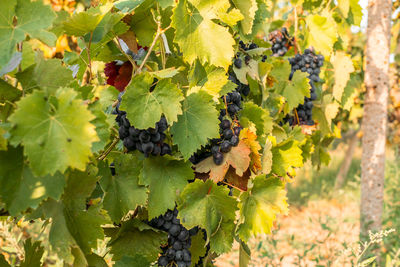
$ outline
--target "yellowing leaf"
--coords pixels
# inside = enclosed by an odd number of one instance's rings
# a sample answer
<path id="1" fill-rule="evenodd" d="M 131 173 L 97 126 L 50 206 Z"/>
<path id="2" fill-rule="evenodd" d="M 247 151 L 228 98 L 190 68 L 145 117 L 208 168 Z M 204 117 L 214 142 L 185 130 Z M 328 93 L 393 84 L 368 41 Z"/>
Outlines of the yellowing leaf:
<path id="1" fill-rule="evenodd" d="M 237 147 L 232 147 L 230 152 L 224 154 L 224 162 L 220 165 L 216 165 L 213 160 L 213 157 L 207 158 L 196 165 L 195 166 L 195 171 L 199 173 L 209 173 L 209 178 L 215 182 L 218 182 L 223 180 L 230 166 L 234 168 L 237 175 L 242 176 L 243 174 L 248 168 L 250 164 L 250 158 L 249 156 L 251 151 L 244 141 L 240 141 Z"/>
<path id="2" fill-rule="evenodd" d="M 244 128 L 240 133 L 239 139 L 243 141 L 251 150 L 251 156 L 250 154 L 251 160 L 251 169 L 256 173 L 262 168 L 261 159 L 259 152 L 261 149 L 261 147 L 257 140 L 257 135 L 249 129 L 248 128 Z"/>
<path id="3" fill-rule="evenodd" d="M 353 63 L 351 59 L 346 53 L 341 51 L 337 51 L 331 58 L 331 62 L 333 66 L 334 72 L 335 83 L 333 89 L 333 95 L 336 100 L 341 101 L 345 86 L 346 86 L 350 78 L 350 73 L 354 72 L 354 68 Z"/>
<path id="4" fill-rule="evenodd" d="M 239 206 L 240 210 L 240 217 L 239 226 L 237 232 L 241 240 L 247 242 L 250 238 L 259 234 L 270 234 L 273 222 L 276 218 L 276 214 L 284 214 L 288 212 L 288 205 L 286 201 L 286 191 L 284 187 L 284 183 L 278 178 L 268 178 L 264 175 L 256 177 L 253 181 L 253 186 L 249 191 L 241 193 Z"/>
<path id="5" fill-rule="evenodd" d="M 213 65 L 227 69 L 231 63 L 234 53 L 233 47 L 235 42 L 228 29 L 211 20 L 217 18 L 217 14 L 220 10 L 221 6 L 225 6 L 227 0 L 219 1 L 215 0 L 213 1 L 193 1 L 180 0 L 174 10 L 172 18 L 172 26 L 176 29 L 174 41 L 178 44 L 182 51 L 184 60 L 191 64 L 198 58 L 203 63 L 208 62 Z"/>
<path id="6" fill-rule="evenodd" d="M 309 29 L 308 44 L 309 46 L 313 46 L 316 50 L 321 52 L 323 55 L 328 56 L 332 51 L 334 43 L 337 41 L 337 35 L 336 24 L 331 17 L 325 17 L 318 15 L 310 15 L 306 17 L 306 22 Z"/>
<path id="7" fill-rule="evenodd" d="M 256 0 L 233 0 L 234 5 L 239 9 L 242 14 L 243 14 L 244 18 L 240 23 L 242 30 L 245 35 L 250 34 L 252 29 L 253 25 L 254 18 L 257 10 L 257 4 Z"/>

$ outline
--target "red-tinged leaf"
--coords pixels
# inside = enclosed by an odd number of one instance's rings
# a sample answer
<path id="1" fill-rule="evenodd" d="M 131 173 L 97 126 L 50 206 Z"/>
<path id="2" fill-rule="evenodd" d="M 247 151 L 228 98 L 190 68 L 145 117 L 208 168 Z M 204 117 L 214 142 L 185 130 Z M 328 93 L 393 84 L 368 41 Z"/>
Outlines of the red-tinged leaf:
<path id="1" fill-rule="evenodd" d="M 114 85 L 114 87 L 120 91 L 121 92 L 125 90 L 125 88 L 129 83 L 131 79 L 132 73 L 133 68 L 131 63 L 128 61 L 127 61 L 120 67 L 118 73 L 119 73 L 115 80 Z"/>
<path id="2" fill-rule="evenodd" d="M 237 175 L 235 171 L 232 167 L 230 167 L 225 177 L 228 183 L 244 191 L 247 191 L 247 187 L 248 181 L 250 178 L 251 173 L 250 169 L 247 169 L 242 176 Z"/>
<path id="3" fill-rule="evenodd" d="M 234 168 L 237 175 L 242 176 L 245 171 L 249 168 L 250 162 L 250 158 L 249 156 L 251 152 L 250 148 L 242 141 L 240 141 L 237 147 L 233 147 L 230 152 L 224 154 L 224 162 L 220 165 L 216 165 L 214 162 L 212 157 L 207 158 L 195 166 L 195 171 L 199 173 L 209 173 L 209 178 L 215 182 L 218 182 L 223 180 L 230 166 Z"/>
<path id="4" fill-rule="evenodd" d="M 106 74 L 107 80 L 107 84 L 114 86 L 115 80 L 117 78 L 119 70 L 121 66 L 117 65 L 116 62 L 113 61 L 113 62 L 106 63 L 104 71 L 105 76 Z"/>

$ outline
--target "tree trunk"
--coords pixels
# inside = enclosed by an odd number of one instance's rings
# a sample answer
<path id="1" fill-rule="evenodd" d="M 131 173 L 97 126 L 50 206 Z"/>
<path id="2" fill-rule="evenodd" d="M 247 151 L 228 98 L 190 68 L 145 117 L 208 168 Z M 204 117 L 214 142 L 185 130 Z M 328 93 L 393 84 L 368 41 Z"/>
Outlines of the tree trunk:
<path id="1" fill-rule="evenodd" d="M 391 1 L 392 0 L 370 0 L 368 7 L 368 25 L 367 30 L 366 59 L 365 80 L 366 92 L 362 125 L 363 136 L 362 141 L 361 184 L 361 231 L 362 237 L 369 230 L 377 231 L 381 229 L 383 202 L 383 195 L 385 160 L 385 152 L 387 121 L 387 107 L 389 87 L 389 65 L 390 43 Z"/>
<path id="2" fill-rule="evenodd" d="M 345 181 L 352 162 L 354 152 L 356 147 L 357 147 L 358 141 L 358 137 L 357 135 L 358 131 L 354 131 L 351 136 L 350 141 L 348 147 L 344 156 L 344 159 L 340 167 L 340 169 L 337 175 L 335 183 L 335 189 L 339 189 L 343 186 Z"/>

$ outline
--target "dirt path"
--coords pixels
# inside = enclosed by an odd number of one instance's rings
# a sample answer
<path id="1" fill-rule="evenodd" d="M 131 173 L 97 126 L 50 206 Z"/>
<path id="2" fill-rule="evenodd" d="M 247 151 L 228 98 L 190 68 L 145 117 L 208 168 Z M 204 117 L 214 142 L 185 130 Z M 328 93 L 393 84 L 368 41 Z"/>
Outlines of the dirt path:
<path id="1" fill-rule="evenodd" d="M 307 207 L 299 209 L 292 207 L 288 216 L 278 218 L 278 223 L 273 234 L 264 238 L 258 238 L 251 241 L 249 245 L 253 254 L 250 266 L 323 266 L 351 266 L 350 260 L 353 258 L 349 256 L 343 257 L 344 245 L 355 247 L 358 239 L 359 229 L 359 207 L 357 202 L 349 197 L 342 200 L 314 200 L 309 202 Z M 235 242 L 233 252 L 219 257 L 216 262 L 216 266 L 221 267 L 227 267 L 238 266 L 238 244 Z"/>

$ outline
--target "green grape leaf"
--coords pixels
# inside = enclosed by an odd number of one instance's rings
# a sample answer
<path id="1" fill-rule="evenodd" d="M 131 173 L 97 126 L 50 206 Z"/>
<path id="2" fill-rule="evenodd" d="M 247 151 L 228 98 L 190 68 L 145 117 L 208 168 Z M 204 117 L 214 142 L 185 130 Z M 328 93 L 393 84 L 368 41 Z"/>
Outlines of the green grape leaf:
<path id="1" fill-rule="evenodd" d="M 101 225 L 109 223 L 101 213 L 100 207 L 96 206 L 91 206 L 86 211 L 86 198 L 89 197 L 95 186 L 98 178 L 95 174 L 95 169 L 89 169 L 85 172 L 80 172 L 76 171 L 68 173 L 67 186 L 63 198 L 59 201 L 49 199 L 40 206 L 38 211 L 42 218 L 52 218 L 51 228 L 49 234 L 49 240 L 52 247 L 57 253 L 62 258 L 68 263 L 72 263 L 74 259 L 71 249 L 74 247 L 79 249 L 79 254 L 90 254 L 92 248 L 97 247 L 97 239 L 104 239 L 104 234 Z"/>
<path id="2" fill-rule="evenodd" d="M 12 85 L 1 79 L 0 80 L 0 103 L 4 103 L 7 101 L 13 102 L 17 100 L 21 97 L 22 93 L 22 91 L 12 86 Z"/>
<path id="3" fill-rule="evenodd" d="M 93 143 L 91 151 L 94 153 L 96 153 L 102 150 L 106 146 L 110 139 L 110 134 L 111 136 L 110 130 L 111 126 L 108 120 L 108 116 L 104 113 L 103 108 L 99 101 L 97 101 L 89 105 L 89 109 L 95 117 L 96 118 L 90 122 L 96 127 L 96 132 L 99 138 L 99 141 Z M 84 89 L 83 87 L 80 89 Z M 87 88 L 90 89 L 91 87 Z"/>
<path id="4" fill-rule="evenodd" d="M 318 15 L 310 15 L 306 17 L 306 22 L 309 29 L 308 35 L 308 46 L 313 46 L 316 50 L 321 52 L 323 55 L 328 56 L 332 51 L 334 43 L 337 41 L 337 33 L 336 24 L 334 20 L 330 17 L 325 17 Z"/>
<path id="5" fill-rule="evenodd" d="M 39 53 L 36 58 L 36 64 L 33 72 L 30 78 L 34 81 L 34 85 L 39 87 L 44 88 L 50 93 L 54 93 L 58 88 L 67 86 L 69 84 L 73 81 L 72 71 L 68 69 L 61 65 L 63 63 L 58 59 L 53 59 L 45 60 Z M 29 87 L 23 89 L 29 89 L 30 85 Z"/>
<path id="6" fill-rule="evenodd" d="M 234 221 L 230 220 L 224 220 L 220 223 L 218 231 L 214 233 L 210 239 L 210 250 L 218 254 L 218 255 L 229 252 L 232 248 L 232 246 L 234 239 L 234 235 L 235 225 Z"/>
<path id="7" fill-rule="evenodd" d="M 114 6 L 120 10 L 127 13 L 131 13 L 133 11 L 145 1 L 143 0 L 119 0 L 115 2 L 114 1 Z"/>
<path id="8" fill-rule="evenodd" d="M 37 38 L 49 45 L 55 45 L 56 37 L 53 33 L 46 31 L 52 24 L 56 17 L 50 6 L 42 4 L 42 1 L 18 0 L 2 1 L 2 15 L 0 18 L 0 51 L 2 51 L 0 58 L 0 69 L 6 65 L 10 60 L 16 48 L 16 44 L 24 40 L 27 34 L 28 35 L 33 38 Z M 14 15 L 17 18 L 14 22 Z"/>
<path id="9" fill-rule="evenodd" d="M 296 71 L 293 76 L 292 80 L 284 84 L 286 84 L 286 85 L 282 91 L 280 92 L 282 96 L 284 96 L 286 100 L 288 105 L 288 109 L 291 110 L 295 108 L 300 104 L 304 104 L 304 97 L 310 97 L 310 88 L 309 81 L 307 77 L 307 73 L 299 72 L 301 71 Z"/>
<path id="10" fill-rule="evenodd" d="M 24 259 L 19 266 L 22 267 L 38 267 L 42 266 L 41 259 L 44 253 L 44 247 L 42 246 L 40 241 L 37 241 L 32 243 L 32 239 L 30 238 L 25 241 L 24 246 L 25 254 Z"/>
<path id="11" fill-rule="evenodd" d="M 103 174 L 100 183 L 105 193 L 103 204 L 105 210 L 107 210 L 111 218 L 114 222 L 118 223 L 124 215 L 126 215 L 129 210 L 134 210 L 139 205 L 146 205 L 147 196 L 146 187 L 138 185 L 138 180 L 141 168 L 142 167 L 137 158 L 129 154 L 124 154 L 114 159 L 114 163 L 116 171 L 116 175 L 112 177 L 108 164 L 103 163 L 99 165 L 99 170 Z"/>
<path id="12" fill-rule="evenodd" d="M 169 209 L 173 210 L 175 206 L 175 202 L 179 194 L 187 184 L 187 180 L 192 180 L 194 177 L 190 162 L 185 162 L 174 159 L 171 157 L 166 156 L 162 157 L 150 158 L 145 159 L 143 166 L 141 183 L 149 186 L 148 214 L 150 219 L 165 213 Z"/>
<path id="13" fill-rule="evenodd" d="M 271 149 L 273 158 L 272 172 L 280 176 L 286 176 L 288 170 L 292 167 L 299 167 L 303 166 L 303 162 L 302 151 L 299 147 L 299 142 L 297 141 L 289 140 L 289 141 L 281 143 Z"/>
<path id="14" fill-rule="evenodd" d="M 355 71 L 353 64 L 353 63 L 350 57 L 346 55 L 346 53 L 341 51 L 337 51 L 331 58 L 330 60 L 333 66 L 335 82 L 333 89 L 333 95 L 336 100 L 341 101 L 344 90 L 350 78 L 350 74 Z"/>
<path id="15" fill-rule="evenodd" d="M 137 255 L 132 256 L 128 256 L 124 255 L 119 261 L 115 262 L 114 267 L 136 267 L 151 266 L 151 264 L 144 256 L 136 254 Z"/>
<path id="16" fill-rule="evenodd" d="M 126 89 L 121 106 L 121 110 L 125 110 L 127 113 L 127 117 L 132 125 L 140 129 L 145 129 L 150 127 L 154 128 L 156 123 L 160 120 L 162 114 L 164 114 L 169 124 L 171 124 L 177 120 L 178 115 L 182 114 L 181 104 L 180 102 L 184 99 L 181 91 L 173 84 L 168 80 L 163 80 L 159 81 L 153 91 L 149 91 L 153 81 L 153 79 L 150 74 L 146 73 L 137 76 L 132 80 L 130 84 Z"/>
<path id="17" fill-rule="evenodd" d="M 288 81 L 291 71 L 291 67 L 289 62 L 287 61 L 289 60 L 285 60 L 278 58 L 273 57 L 271 60 L 272 60 L 272 63 L 273 67 L 269 74 L 269 75 L 273 77 L 278 81 Z"/>
<path id="18" fill-rule="evenodd" d="M 270 133 L 272 130 L 272 119 L 269 115 L 269 112 L 261 107 L 260 107 L 252 102 L 245 102 L 243 106 L 243 108 L 240 113 L 240 123 L 242 127 L 247 128 L 250 126 L 249 122 L 253 122 L 256 127 L 257 131 L 257 136 L 261 136 L 261 135 Z"/>
<path id="19" fill-rule="evenodd" d="M 189 250 L 191 253 L 191 258 L 192 262 L 191 266 L 194 267 L 195 267 L 201 257 L 204 257 L 207 251 L 206 248 L 206 242 L 204 238 L 204 233 L 201 231 L 199 231 L 196 235 L 191 237 L 191 245 L 189 249 Z"/>
<path id="20" fill-rule="evenodd" d="M 272 161 L 273 157 L 271 149 L 272 147 L 272 142 L 268 139 L 267 139 L 264 146 L 263 150 L 262 159 L 262 173 L 264 174 L 268 174 L 271 172 L 272 168 Z"/>
<path id="21" fill-rule="evenodd" d="M 34 64 L 35 64 L 35 53 L 32 46 L 29 42 L 23 42 L 22 50 L 22 54 L 21 69 L 22 71 L 31 66 Z"/>
<path id="22" fill-rule="evenodd" d="M 208 64 L 204 66 L 201 64 L 199 60 L 196 60 L 190 71 L 189 76 L 189 84 L 190 88 L 189 93 L 197 92 L 201 90 L 211 95 L 216 99 L 221 95 L 220 92 L 228 83 L 229 81 L 225 71 L 223 68 L 219 68 Z"/>
<path id="23" fill-rule="evenodd" d="M 211 1 L 185 0 L 180 0 L 174 10 L 172 18 L 172 26 L 176 31 L 174 41 L 178 44 L 182 51 L 184 60 L 191 64 L 198 58 L 202 64 L 207 62 L 218 67 L 222 67 L 226 70 L 229 66 L 234 55 L 234 51 L 233 47 L 235 42 L 228 29 L 212 21 L 218 17 L 218 12 L 222 12 L 230 6 L 228 0 L 219 1 L 215 0 Z"/>
<path id="24" fill-rule="evenodd" d="M 260 234 L 270 234 L 272 226 L 277 214 L 284 214 L 288 212 L 288 207 L 285 187 L 283 182 L 278 178 L 268 178 L 264 175 L 260 175 L 252 180 L 252 187 L 247 191 L 241 193 L 239 205 L 240 211 L 240 221 L 237 230 L 238 235 L 242 241 L 247 242 L 252 237 L 254 237 Z"/>
<path id="25" fill-rule="evenodd" d="M 227 225 L 234 221 L 235 217 L 236 206 L 237 204 L 235 199 L 229 196 L 229 190 L 223 186 L 219 186 L 210 180 L 203 181 L 196 178 L 195 182 L 188 184 L 181 194 L 178 204 L 178 217 L 183 225 L 188 229 L 199 226 L 207 231 L 207 244 L 210 240 L 210 245 L 213 246 L 213 240 L 221 241 L 222 236 L 224 236 L 226 232 L 226 227 L 222 228 L 223 233 L 217 234 L 220 229 L 221 222 Z M 220 251 L 224 249 L 216 249 Z"/>
<path id="26" fill-rule="evenodd" d="M 136 220 L 130 220 L 122 223 L 121 227 L 112 237 L 111 235 L 111 240 L 108 245 L 111 246 L 111 252 L 113 255 L 113 260 L 116 261 L 123 259 L 123 256 L 130 256 L 135 257 L 136 255 L 140 255 L 146 259 L 151 262 L 155 261 L 161 251 L 160 245 L 167 243 L 167 235 L 165 232 L 156 230 L 150 227 L 140 228 Z"/>
<path id="27" fill-rule="evenodd" d="M 234 5 L 239 9 L 242 14 L 243 14 L 244 18 L 240 23 L 241 28 L 244 34 L 246 35 L 251 33 L 256 12 L 258 8 L 257 9 L 257 4 L 256 0 L 233 0 Z"/>
<path id="28" fill-rule="evenodd" d="M 40 91 L 36 91 L 20 100 L 17 104 L 18 108 L 15 112 L 9 119 L 13 126 L 11 130 L 12 138 L 12 142 L 17 143 L 23 143 L 24 147 L 24 153 L 28 157 L 32 171 L 36 175 L 54 174 L 57 170 L 62 173 L 69 167 L 84 170 L 91 154 L 91 149 L 92 143 L 99 140 L 96 134 L 94 126 L 90 122 L 94 117 L 82 103 L 82 101 L 75 99 L 77 93 L 72 89 L 60 89 L 57 93 L 57 98 L 52 96 L 48 98 L 44 92 Z"/>
<path id="29" fill-rule="evenodd" d="M 92 33 L 97 27 L 100 23 L 109 10 L 112 8 L 112 4 L 106 4 L 106 5 L 95 7 L 97 8 L 91 8 L 86 11 L 78 12 L 80 13 L 75 13 L 70 17 L 63 23 L 63 28 L 66 34 L 71 35 L 80 36 L 84 36 L 88 33 Z"/>
<path id="30" fill-rule="evenodd" d="M 27 165 L 24 165 L 23 156 L 23 151 L 21 147 L 14 148 L 10 146 L 7 151 L 0 151 L 0 196 L 7 206 L 8 210 L 12 216 L 15 216 L 29 208 L 37 208 L 41 201 L 50 197 L 55 199 L 59 199 L 64 190 L 65 182 L 64 176 L 59 173 L 57 173 L 53 176 L 48 175 L 39 177 L 35 177 L 30 169 Z"/>
<path id="31" fill-rule="evenodd" d="M 173 142 L 177 145 L 185 160 L 189 159 L 191 155 L 195 152 L 202 146 L 208 144 L 208 139 L 219 138 L 218 113 L 213 105 L 212 98 L 209 94 L 199 91 L 201 92 L 190 94 L 183 102 L 182 106 L 183 114 L 178 116 L 178 121 L 172 125 L 171 132 L 173 135 Z"/>

